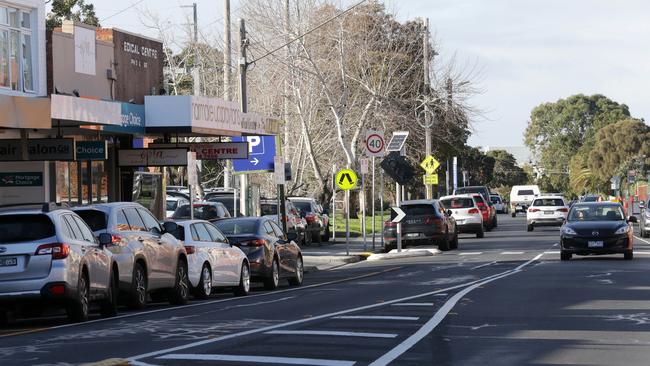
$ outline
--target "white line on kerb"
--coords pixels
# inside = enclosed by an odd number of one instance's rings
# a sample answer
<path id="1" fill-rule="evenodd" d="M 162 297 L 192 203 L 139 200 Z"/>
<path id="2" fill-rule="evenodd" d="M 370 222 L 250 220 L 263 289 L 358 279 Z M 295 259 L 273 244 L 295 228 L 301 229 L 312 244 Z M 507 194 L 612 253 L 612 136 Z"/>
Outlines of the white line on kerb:
<path id="1" fill-rule="evenodd" d="M 435 304 L 433 303 L 394 303 L 396 304 L 392 304 L 392 306 L 432 306 Z"/>
<path id="2" fill-rule="evenodd" d="M 419 320 L 419 317 L 397 316 L 366 316 L 361 315 L 357 316 L 341 316 L 333 317 L 333 319 L 357 320 L 394 320 L 411 321 L 415 321 Z"/>
<path id="3" fill-rule="evenodd" d="M 484 253 L 482 252 L 464 252 L 457 254 L 463 256 L 468 255 L 479 255 Z"/>
<path id="4" fill-rule="evenodd" d="M 355 361 L 330 360 L 321 359 L 299 358 L 276 357 L 266 356 L 249 356 L 231 355 L 209 354 L 172 354 L 159 357 L 157 359 L 195 361 L 223 361 L 238 362 L 261 363 L 283 364 L 296 365 L 323 366 L 351 366 L 355 364 Z"/>
<path id="5" fill-rule="evenodd" d="M 304 335 L 327 336 L 353 337 L 370 338 L 396 338 L 398 334 L 381 333 L 359 332 L 331 331 L 323 331 L 301 330 L 275 330 L 264 333 L 266 334 L 281 335 Z"/>

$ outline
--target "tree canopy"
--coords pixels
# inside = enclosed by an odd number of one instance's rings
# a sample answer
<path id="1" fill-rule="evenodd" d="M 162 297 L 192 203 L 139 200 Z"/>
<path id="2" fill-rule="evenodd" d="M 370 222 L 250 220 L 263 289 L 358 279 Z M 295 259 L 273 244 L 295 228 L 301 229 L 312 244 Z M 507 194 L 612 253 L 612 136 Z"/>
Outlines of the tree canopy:
<path id="1" fill-rule="evenodd" d="M 528 182 L 529 178 L 526 172 L 522 168 L 518 166 L 516 160 L 513 155 L 504 150 L 495 150 L 487 152 L 486 156 L 494 158 L 494 166 L 492 175 L 492 179 L 489 183 L 490 187 L 505 187 L 524 184 Z"/>
<path id="2" fill-rule="evenodd" d="M 48 14 L 46 23 L 47 29 L 51 29 L 61 26 L 64 19 L 70 19 L 94 26 L 99 27 L 100 23 L 96 15 L 94 5 L 90 3 L 86 3 L 85 0 L 53 0 L 51 12 Z"/>

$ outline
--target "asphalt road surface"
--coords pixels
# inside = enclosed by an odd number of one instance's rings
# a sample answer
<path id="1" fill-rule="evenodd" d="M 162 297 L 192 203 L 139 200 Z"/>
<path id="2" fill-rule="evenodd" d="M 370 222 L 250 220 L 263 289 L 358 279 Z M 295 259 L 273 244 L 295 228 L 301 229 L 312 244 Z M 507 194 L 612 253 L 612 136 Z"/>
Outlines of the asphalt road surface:
<path id="1" fill-rule="evenodd" d="M 568 262 L 559 261 L 559 228 L 537 228 L 533 233 L 525 232 L 525 219 L 499 215 L 500 226 L 481 240 L 468 235 L 461 237 L 459 250 L 432 257 L 374 262 L 363 262 L 307 275 L 304 286 L 297 288 L 286 286 L 275 292 L 256 290 L 246 298 L 235 298 L 226 293 L 217 294 L 211 300 L 180 307 L 153 304 L 141 312 L 125 312 L 113 319 L 96 319 L 83 324 L 68 325 L 59 317 L 21 321 L 0 331 L 0 365 L 67 365 L 121 359 L 132 365 L 315 365 L 334 366 L 357 365 L 650 365 L 650 244 L 637 239 L 634 261 L 625 261 L 622 256 L 578 257 Z"/>

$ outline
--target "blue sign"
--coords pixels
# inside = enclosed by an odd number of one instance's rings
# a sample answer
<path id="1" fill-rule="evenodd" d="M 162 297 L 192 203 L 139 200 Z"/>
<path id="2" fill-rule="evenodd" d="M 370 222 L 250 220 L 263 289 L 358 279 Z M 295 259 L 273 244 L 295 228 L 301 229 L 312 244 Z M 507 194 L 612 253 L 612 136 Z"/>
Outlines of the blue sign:
<path id="1" fill-rule="evenodd" d="M 144 135 L 145 131 L 145 109 L 144 105 L 133 104 L 129 103 L 121 103 L 121 126 L 109 125 L 103 126 L 103 130 L 108 132 L 123 133 L 135 135 Z"/>
<path id="2" fill-rule="evenodd" d="M 76 161 L 93 160 L 107 160 L 108 156 L 107 141 L 76 141 Z"/>
<path id="3" fill-rule="evenodd" d="M 248 142 L 249 146 L 249 155 L 248 159 L 233 159 L 233 168 L 236 173 L 259 172 L 274 172 L 274 157 L 276 154 L 276 136 L 243 136 L 241 137 L 233 137 L 232 142 Z"/>

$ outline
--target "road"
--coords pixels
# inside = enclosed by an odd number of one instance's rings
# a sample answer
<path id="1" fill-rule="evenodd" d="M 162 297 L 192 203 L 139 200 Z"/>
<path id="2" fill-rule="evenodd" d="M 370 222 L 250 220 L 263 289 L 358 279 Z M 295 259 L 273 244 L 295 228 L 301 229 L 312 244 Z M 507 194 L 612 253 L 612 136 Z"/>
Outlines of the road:
<path id="1" fill-rule="evenodd" d="M 311 273 L 301 288 L 283 287 L 274 293 L 256 289 L 249 297 L 237 298 L 222 292 L 206 302 L 194 302 L 182 307 L 153 305 L 143 312 L 124 312 L 114 319 L 96 319 L 83 324 L 67 325 L 59 318 L 21 321 L 0 333 L 0 365 L 63 365 L 125 358 L 132 365 L 242 365 L 279 364 L 341 366 L 350 365 L 566 365 L 647 365 L 650 358 L 650 285 L 647 279 L 650 266 L 650 244 L 637 240 L 636 258 L 625 262 L 621 256 L 579 257 L 569 262 L 559 262 L 558 228 L 539 228 L 530 233 L 525 231 L 525 219 L 499 215 L 500 226 L 481 240 L 462 235 L 459 250 L 431 257 L 356 263 L 332 270 Z"/>

